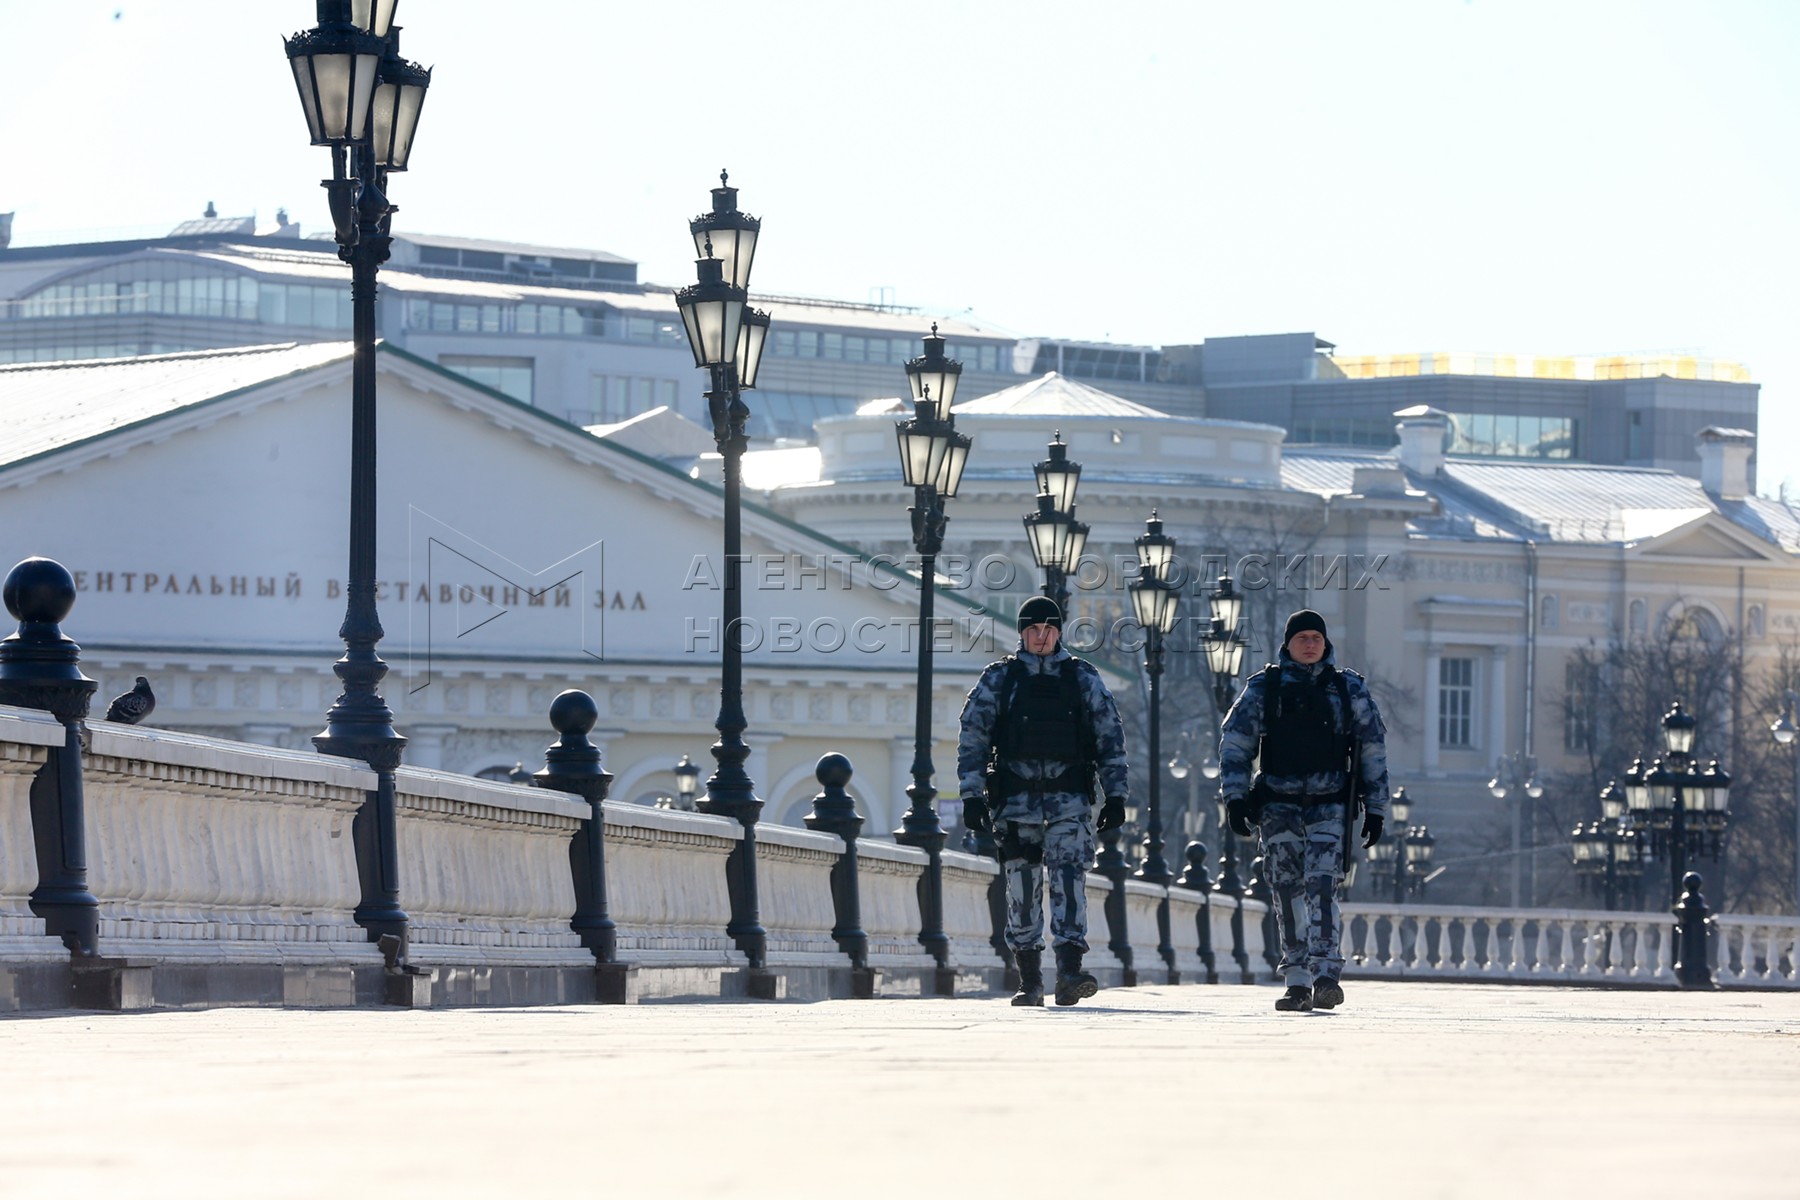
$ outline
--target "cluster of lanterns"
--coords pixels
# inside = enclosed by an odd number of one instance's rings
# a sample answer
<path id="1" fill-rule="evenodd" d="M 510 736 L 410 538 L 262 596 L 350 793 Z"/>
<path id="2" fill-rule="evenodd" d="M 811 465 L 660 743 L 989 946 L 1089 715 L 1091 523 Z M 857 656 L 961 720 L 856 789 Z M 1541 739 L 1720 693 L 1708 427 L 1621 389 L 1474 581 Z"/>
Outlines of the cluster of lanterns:
<path id="1" fill-rule="evenodd" d="M 1620 782 L 1610 781 L 1600 795 L 1603 819 L 1572 830 L 1572 859 L 1575 872 L 1592 885 L 1604 886 L 1610 909 L 1618 881 L 1640 877 L 1646 863 L 1660 856 L 1669 859 L 1677 893 L 1689 854 L 1718 859 L 1729 822 L 1730 775 L 1713 759 L 1702 769 L 1694 750 L 1697 721 L 1677 700 L 1661 721 L 1665 753 L 1646 767 L 1641 757 L 1634 759 Z"/>
<path id="2" fill-rule="evenodd" d="M 1389 800 L 1393 836 L 1384 838 L 1368 849 L 1369 862 L 1378 886 L 1391 887 L 1395 903 L 1403 902 L 1407 895 L 1422 891 L 1430 876 L 1435 839 L 1426 826 L 1410 824 L 1414 805 L 1403 787 L 1399 787 Z"/>

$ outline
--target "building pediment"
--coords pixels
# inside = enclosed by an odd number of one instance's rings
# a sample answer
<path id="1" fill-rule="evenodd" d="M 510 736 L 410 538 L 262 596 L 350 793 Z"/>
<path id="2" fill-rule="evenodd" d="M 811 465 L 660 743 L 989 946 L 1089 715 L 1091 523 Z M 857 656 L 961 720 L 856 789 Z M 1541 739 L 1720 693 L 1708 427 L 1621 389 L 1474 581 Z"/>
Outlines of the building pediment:
<path id="1" fill-rule="evenodd" d="M 722 489 L 632 447 L 604 440 L 405 353 L 385 347 L 377 357 L 380 407 L 377 598 L 386 635 L 381 650 L 411 691 L 458 661 L 562 663 L 576 675 L 635 663 L 703 672 L 716 663 L 722 644 Z M 107 369 L 105 382 L 137 397 L 58 440 L 46 429 L 41 451 L 0 470 L 0 507 L 19 551 L 56 557 L 74 572 L 80 597 L 70 632 L 95 645 L 298 653 L 331 646 L 343 616 L 349 479 L 350 362 L 324 349 L 317 364 L 268 373 L 246 386 L 185 384 L 136 390 L 126 369 Z M 881 562 L 757 505 L 745 505 L 742 642 L 747 660 L 776 670 L 911 673 L 916 663 L 918 586 L 904 562 Z M 948 675 L 975 669 L 1013 646 L 1010 625 L 981 641 L 970 631 L 993 626 L 985 611 L 958 592 L 938 602 L 939 669 Z M 76 414 L 95 402 L 97 385 L 78 372 L 42 371 L 40 405 L 68 402 Z M 171 364 L 147 363 L 144 372 L 160 380 Z M 56 395 L 59 377 L 70 381 L 73 398 Z"/>
<path id="2" fill-rule="evenodd" d="M 1724 518 L 1709 512 L 1665 533 L 1643 540 L 1628 548 L 1628 556 L 1644 559 L 1695 560 L 1750 562 L 1792 563 L 1792 558 L 1775 547 L 1752 537 Z"/>

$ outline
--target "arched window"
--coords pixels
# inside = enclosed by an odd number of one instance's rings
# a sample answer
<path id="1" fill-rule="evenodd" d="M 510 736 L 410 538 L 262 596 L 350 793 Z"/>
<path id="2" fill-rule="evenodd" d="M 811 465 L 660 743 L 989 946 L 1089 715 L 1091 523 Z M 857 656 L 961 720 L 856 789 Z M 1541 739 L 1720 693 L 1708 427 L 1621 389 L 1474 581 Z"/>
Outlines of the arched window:
<path id="1" fill-rule="evenodd" d="M 1725 629 L 1715 614 L 1708 609 L 1697 607 L 1678 606 L 1668 614 L 1673 627 L 1672 632 L 1676 638 L 1697 640 L 1710 647 L 1721 645 L 1725 638 Z"/>
<path id="2" fill-rule="evenodd" d="M 1763 605 L 1750 605 L 1746 612 L 1746 627 L 1747 636 L 1754 638 L 1762 638 L 1765 634 L 1765 619 Z"/>
<path id="3" fill-rule="evenodd" d="M 1558 597 L 1553 594 L 1548 594 L 1541 597 L 1540 602 L 1539 627 L 1543 629 L 1558 629 L 1560 616 L 1560 605 Z"/>
<path id="4" fill-rule="evenodd" d="M 1648 632 L 1647 613 L 1647 605 L 1643 599 L 1632 599 L 1628 608 L 1628 632 L 1635 634 L 1643 634 Z"/>

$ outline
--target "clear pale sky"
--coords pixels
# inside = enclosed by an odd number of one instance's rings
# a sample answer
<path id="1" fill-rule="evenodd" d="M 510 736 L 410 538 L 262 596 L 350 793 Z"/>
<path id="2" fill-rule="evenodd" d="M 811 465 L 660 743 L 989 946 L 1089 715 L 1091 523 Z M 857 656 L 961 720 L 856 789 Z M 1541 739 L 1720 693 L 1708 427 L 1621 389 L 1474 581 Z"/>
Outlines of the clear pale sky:
<path id="1" fill-rule="evenodd" d="M 604 249 L 640 262 L 644 280 L 683 284 L 693 277 L 685 219 L 703 209 L 722 165 L 764 225 L 756 291 L 895 301 L 975 318 L 1012 333 L 1164 344 L 1230 334 L 1314 330 L 1348 354 L 1445 349 L 1571 355 L 1678 350 L 1743 362 L 1762 386 L 1761 491 L 1800 477 L 1800 367 L 1795 361 L 1800 200 L 1800 5 L 1779 0 L 1693 3 L 1475 0 L 1183 3 L 814 3 L 400 0 L 405 54 L 436 68 L 411 169 L 390 187 L 400 229 Z M 289 212 L 311 230 L 324 229 L 327 151 L 310 148 L 279 38 L 314 23 L 312 0 L 0 0 L 0 211 L 16 210 L 15 245 L 151 230 L 217 207 L 222 216 Z"/>

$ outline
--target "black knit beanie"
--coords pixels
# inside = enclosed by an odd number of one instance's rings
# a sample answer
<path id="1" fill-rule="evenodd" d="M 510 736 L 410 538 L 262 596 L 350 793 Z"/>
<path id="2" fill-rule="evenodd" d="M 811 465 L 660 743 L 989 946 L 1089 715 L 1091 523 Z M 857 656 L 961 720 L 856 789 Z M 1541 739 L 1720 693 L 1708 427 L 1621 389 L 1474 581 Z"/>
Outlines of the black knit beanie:
<path id="1" fill-rule="evenodd" d="M 1313 610 L 1303 609 L 1292 613 L 1287 619 L 1282 642 L 1284 648 L 1296 634 L 1305 631 L 1316 631 L 1328 638 L 1327 626 L 1322 616 Z"/>
<path id="2" fill-rule="evenodd" d="M 1063 622 L 1061 610 L 1053 600 L 1043 596 L 1034 596 L 1022 605 L 1017 616 L 1017 628 L 1021 631 L 1034 624 L 1046 623 L 1060 630 Z"/>

